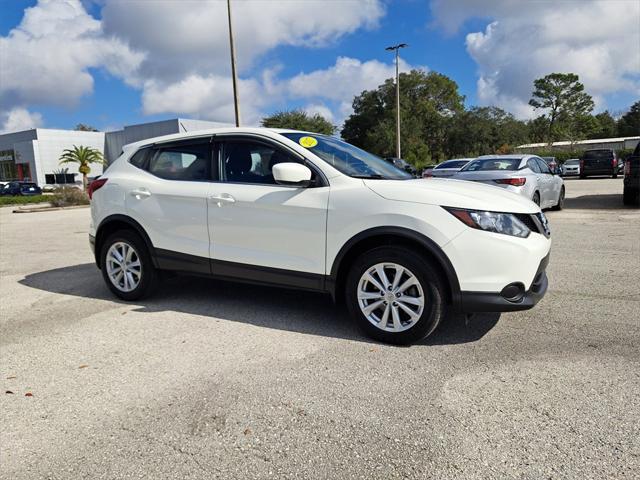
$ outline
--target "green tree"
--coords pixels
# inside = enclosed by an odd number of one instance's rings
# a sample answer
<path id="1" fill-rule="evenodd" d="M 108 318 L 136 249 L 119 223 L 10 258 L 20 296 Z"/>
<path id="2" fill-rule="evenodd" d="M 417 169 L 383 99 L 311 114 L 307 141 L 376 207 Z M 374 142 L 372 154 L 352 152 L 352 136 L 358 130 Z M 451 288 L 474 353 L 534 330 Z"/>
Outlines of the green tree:
<path id="1" fill-rule="evenodd" d="M 457 83 L 440 73 L 416 70 L 400 74 L 400 106 L 402 153 L 405 159 L 419 168 L 444 157 L 447 132 L 456 114 L 463 111 L 464 98 L 459 92 Z M 345 140 L 383 157 L 395 156 L 395 85 L 393 79 L 388 79 L 375 90 L 363 92 L 353 100 L 353 114 L 345 121 L 341 134 Z"/>
<path id="2" fill-rule="evenodd" d="M 269 128 L 285 128 L 312 132 L 331 135 L 335 132 L 336 128 L 333 124 L 317 113 L 310 115 L 303 110 L 279 111 L 270 116 L 263 118 L 261 122 L 262 126 Z"/>
<path id="3" fill-rule="evenodd" d="M 81 123 L 80 123 L 75 126 L 74 130 L 79 131 L 84 131 L 97 132 L 98 130 L 94 127 L 90 125 Z"/>
<path id="4" fill-rule="evenodd" d="M 545 115 L 541 115 L 527 122 L 527 126 L 529 133 L 528 135 L 531 142 L 534 143 L 541 143 L 546 141 L 549 129 L 549 120 Z"/>
<path id="5" fill-rule="evenodd" d="M 580 83 L 578 75 L 571 73 L 552 73 L 534 81 L 534 89 L 529 104 L 535 108 L 545 110 L 548 121 L 548 132 L 546 140 L 550 142 L 560 139 L 564 136 L 569 136 L 570 138 L 579 137 L 584 133 L 579 130 L 585 124 L 579 117 L 590 114 L 594 107 L 594 103 L 592 97 L 584 91 L 584 85 Z"/>
<path id="6" fill-rule="evenodd" d="M 59 164 L 78 164 L 78 170 L 83 176 L 83 187 L 86 192 L 87 186 L 87 177 L 91 170 L 90 164 L 97 164 L 106 165 L 106 162 L 101 152 L 93 148 L 85 146 L 76 146 L 74 145 L 72 149 L 65 149 L 59 160 Z"/>
<path id="7" fill-rule="evenodd" d="M 594 116 L 596 123 L 596 127 L 595 131 L 590 134 L 588 138 L 598 139 L 599 138 L 611 138 L 617 136 L 617 124 L 615 120 L 607 110 L 598 114 Z"/>
<path id="8" fill-rule="evenodd" d="M 446 153 L 451 157 L 473 156 L 496 153 L 498 150 L 508 152 L 511 147 L 526 143 L 529 139 L 527 126 L 524 122 L 517 120 L 509 113 L 497 107 L 474 107 L 466 111 L 458 113 L 454 118 L 448 131 Z"/>
<path id="9" fill-rule="evenodd" d="M 640 100 L 631 106 L 629 111 L 620 118 L 617 125 L 618 129 L 618 136 L 635 136 L 640 135 Z"/>

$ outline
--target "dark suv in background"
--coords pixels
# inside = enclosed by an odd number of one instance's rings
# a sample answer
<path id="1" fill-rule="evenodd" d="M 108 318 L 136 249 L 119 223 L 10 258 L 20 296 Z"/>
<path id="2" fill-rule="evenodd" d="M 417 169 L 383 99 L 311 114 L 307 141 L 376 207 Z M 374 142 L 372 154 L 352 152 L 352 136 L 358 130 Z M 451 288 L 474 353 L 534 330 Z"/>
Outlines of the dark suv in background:
<path id="1" fill-rule="evenodd" d="M 600 175 L 606 175 L 617 179 L 618 169 L 618 160 L 616 152 L 611 149 L 596 149 L 594 150 L 586 150 L 580 160 L 580 178 L 586 178 L 587 176 Z"/>
<path id="2" fill-rule="evenodd" d="M 640 142 L 636 147 L 631 157 L 627 158 L 624 168 L 623 204 L 630 205 L 640 206 Z"/>

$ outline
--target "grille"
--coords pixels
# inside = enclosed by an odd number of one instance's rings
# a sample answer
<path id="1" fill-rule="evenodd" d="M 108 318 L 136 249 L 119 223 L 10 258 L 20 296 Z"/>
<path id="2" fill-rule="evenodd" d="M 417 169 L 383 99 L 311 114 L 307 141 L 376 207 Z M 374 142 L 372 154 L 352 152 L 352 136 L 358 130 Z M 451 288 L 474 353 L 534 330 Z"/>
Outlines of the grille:
<path id="1" fill-rule="evenodd" d="M 550 235 L 550 231 L 545 217 L 541 214 L 515 214 L 515 216 L 527 226 L 532 232 L 541 234 L 547 237 L 551 236 Z"/>

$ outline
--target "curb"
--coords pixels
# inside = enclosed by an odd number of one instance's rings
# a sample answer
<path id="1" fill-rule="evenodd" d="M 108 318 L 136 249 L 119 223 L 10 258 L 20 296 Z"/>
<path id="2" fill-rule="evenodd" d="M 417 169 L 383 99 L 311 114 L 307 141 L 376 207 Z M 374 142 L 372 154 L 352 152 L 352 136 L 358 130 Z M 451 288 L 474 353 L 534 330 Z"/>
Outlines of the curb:
<path id="1" fill-rule="evenodd" d="M 11 213 L 28 213 L 45 212 L 50 211 L 65 210 L 85 208 L 89 208 L 91 205 L 74 205 L 76 206 L 60 207 L 42 207 L 26 208 L 22 208 L 14 209 Z"/>

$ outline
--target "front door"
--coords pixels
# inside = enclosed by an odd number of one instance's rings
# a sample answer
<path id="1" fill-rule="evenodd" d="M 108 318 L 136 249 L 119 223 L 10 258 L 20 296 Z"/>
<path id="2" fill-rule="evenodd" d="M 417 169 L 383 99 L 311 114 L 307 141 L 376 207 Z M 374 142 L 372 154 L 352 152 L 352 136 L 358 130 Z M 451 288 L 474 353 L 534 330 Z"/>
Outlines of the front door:
<path id="1" fill-rule="evenodd" d="M 316 173 L 312 185 L 305 188 L 277 185 L 270 170 L 276 163 L 287 162 L 304 163 L 302 159 L 278 145 L 252 138 L 235 137 L 219 141 L 217 151 L 220 181 L 212 185 L 212 193 L 209 199 L 209 226 L 211 237 L 212 270 L 215 275 L 243 277 L 269 283 L 288 283 L 307 288 L 317 288 L 325 271 L 326 228 L 329 188 Z"/>

